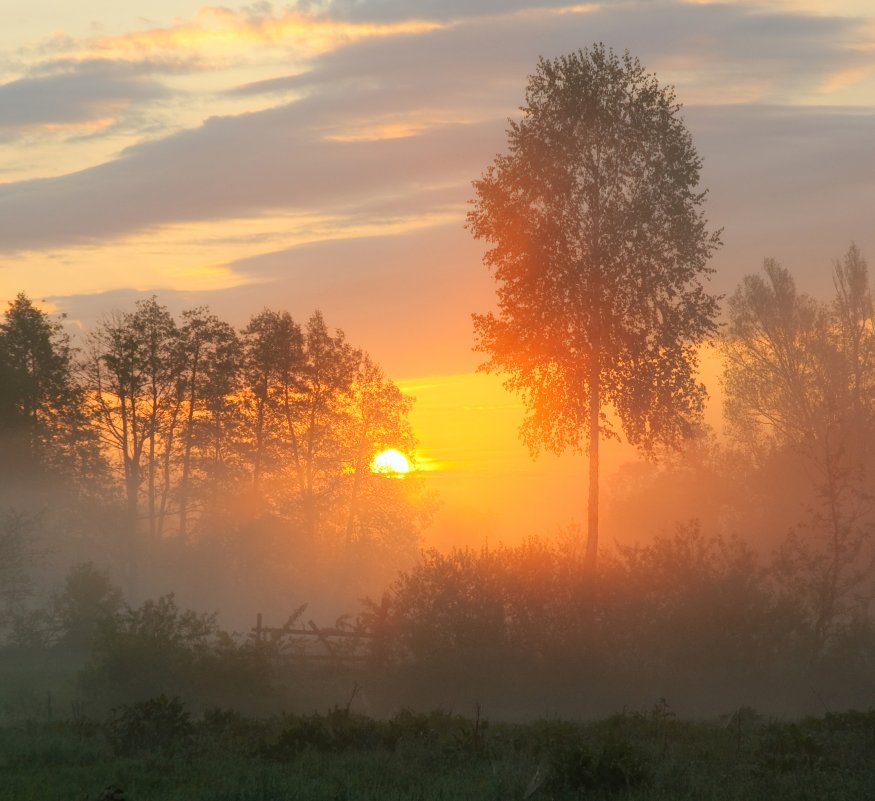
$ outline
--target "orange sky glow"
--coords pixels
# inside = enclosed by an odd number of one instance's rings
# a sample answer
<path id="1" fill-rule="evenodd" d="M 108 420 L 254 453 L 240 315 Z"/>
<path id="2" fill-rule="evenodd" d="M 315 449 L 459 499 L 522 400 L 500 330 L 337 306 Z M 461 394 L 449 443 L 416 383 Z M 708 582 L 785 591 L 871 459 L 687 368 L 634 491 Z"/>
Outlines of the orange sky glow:
<path id="1" fill-rule="evenodd" d="M 495 287 L 464 224 L 473 181 L 505 146 L 507 121 L 524 101 L 525 80 L 537 61 L 600 41 L 619 50 L 628 49 L 662 80 L 674 84 L 701 156 L 709 222 L 724 229 L 711 289 L 726 296 L 769 255 L 793 269 L 802 290 L 821 296 L 831 291 L 831 263 L 854 240 L 871 261 L 875 254 L 870 202 L 875 195 L 875 6 L 868 0 L 769 0 L 578 3 L 551 2 L 477 3 L 379 0 L 216 6 L 193 0 L 156 0 L 149 4 L 87 0 L 61 8 L 49 0 L 9 8 L 0 38 L 0 301 L 23 291 L 66 316 L 69 330 L 78 337 L 104 315 L 154 293 L 175 312 L 204 303 L 238 328 L 264 307 L 289 310 L 299 322 L 317 308 L 417 400 L 411 416 L 420 444 L 415 459 L 439 505 L 424 541 L 441 547 L 549 536 L 585 519 L 586 461 L 581 453 L 532 459 L 516 435 L 525 410 L 497 376 L 478 374 L 470 314 L 492 308 Z M 712 394 L 706 420 L 718 432 L 721 425 L 719 359 L 705 348 L 701 376 Z M 605 443 L 601 475 L 607 504 L 619 466 L 639 457 L 628 445 Z"/>

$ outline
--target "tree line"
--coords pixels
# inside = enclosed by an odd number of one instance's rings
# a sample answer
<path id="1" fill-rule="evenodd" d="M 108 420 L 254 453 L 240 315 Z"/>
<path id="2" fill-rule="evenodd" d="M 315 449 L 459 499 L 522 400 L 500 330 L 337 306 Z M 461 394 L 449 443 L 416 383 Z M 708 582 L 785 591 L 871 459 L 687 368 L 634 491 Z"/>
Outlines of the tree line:
<path id="1" fill-rule="evenodd" d="M 625 476 L 623 505 L 653 518 L 670 495 L 678 497 L 656 538 L 638 521 L 626 533 L 644 544 L 604 550 L 596 572 L 585 566 L 584 543 L 577 529 L 552 543 L 532 539 L 517 548 L 415 553 L 415 508 L 405 490 L 408 484 L 365 469 L 371 454 L 409 434 L 406 398 L 318 315 L 298 329 L 287 315 L 262 311 L 238 334 L 228 327 L 199 349 L 153 298 L 95 328 L 77 355 L 58 326 L 21 296 L 10 304 L 0 336 L 5 374 L 16 380 L 4 385 L 4 448 L 20 447 L 46 476 L 77 472 L 84 494 L 107 493 L 121 511 L 130 508 L 122 442 L 139 475 L 135 528 L 141 545 L 153 538 L 191 543 L 180 588 L 194 580 L 192 566 L 226 548 L 227 517 L 244 513 L 251 520 L 270 520 L 279 545 L 258 564 L 242 563 L 232 575 L 210 566 L 209 580 L 216 584 L 242 577 L 267 584 L 277 561 L 295 562 L 303 540 L 323 539 L 350 548 L 382 536 L 385 558 L 412 544 L 407 565 L 396 563 L 378 594 L 358 608 L 358 630 L 372 636 L 368 680 L 414 701 L 458 684 L 485 698 L 517 691 L 523 705 L 571 692 L 583 676 L 611 702 L 623 702 L 632 688 L 683 694 L 707 707 L 724 696 L 795 708 L 812 702 L 812 689 L 854 703 L 872 688 L 869 668 L 875 649 L 871 607 L 875 594 L 875 513 L 872 478 L 875 429 L 875 322 L 867 263 L 854 245 L 833 266 L 835 295 L 820 301 L 798 291 L 790 271 L 767 259 L 762 274 L 747 276 L 727 303 L 726 325 L 718 344 L 724 358 L 726 437 L 702 429 L 679 450 L 653 450 L 658 459 Z M 153 612 L 182 615 L 169 599 L 126 608 L 106 576 L 82 565 L 68 576 L 67 587 L 42 617 L 19 617 L 13 641 L 76 646 L 101 659 L 91 667 L 97 687 L 108 687 L 101 660 L 142 659 L 145 647 L 159 665 L 168 648 L 149 633 Z M 274 669 L 255 648 L 211 629 L 210 671 L 225 658 L 264 677 Z M 44 369 L 15 373 L 25 319 L 56 344 L 20 362 Z M 6 517 L 3 533 L 23 539 L 23 517 Z M 299 577 L 282 576 L 283 585 L 305 592 Z M 163 341 L 148 320 L 169 321 Z M 256 525 L 245 530 L 246 542 L 262 543 Z M 155 358 L 148 345 L 162 340 L 168 349 Z M 316 372 L 317 352 L 334 369 Z M 202 682 L 194 666 L 185 691 Z M 83 483 L 90 474 L 106 476 L 96 487 Z M 128 351 L 106 347 L 106 341 L 128 343 Z M 540 694 L 545 676 L 557 694 Z M 354 375 L 349 384 L 330 377 Z M 21 590 L 4 581 L 7 594 Z"/>
<path id="2" fill-rule="evenodd" d="M 138 574 L 150 546 L 170 536 L 188 540 L 227 517 L 279 518 L 306 540 L 352 544 L 385 536 L 416 538 L 419 518 L 406 484 L 371 470 L 372 457 L 390 446 L 411 454 L 415 443 L 408 416 L 412 403 L 365 352 L 349 343 L 341 330 L 331 331 L 318 310 L 302 326 L 286 312 L 263 309 L 239 331 L 203 307 L 186 310 L 176 319 L 155 297 L 138 301 L 133 310 L 112 313 L 85 335 L 81 348 L 74 349 L 62 325 L 21 294 L 10 303 L 0 330 L 0 444 L 6 476 L 72 480 L 80 492 L 117 506 L 119 550 L 127 588 L 137 594 Z"/>
<path id="3" fill-rule="evenodd" d="M 819 654 L 834 634 L 837 625 L 866 615 L 875 596 L 875 536 L 875 319 L 867 262 L 854 244 L 833 266 L 834 299 L 824 302 L 797 291 L 791 272 L 772 259 L 765 260 L 763 274 L 746 277 L 728 303 L 728 324 L 721 348 L 724 359 L 725 414 L 732 440 L 757 471 L 767 471 L 778 462 L 793 476 L 798 517 L 782 552 L 783 574 L 792 584 L 813 622 L 812 653 Z"/>

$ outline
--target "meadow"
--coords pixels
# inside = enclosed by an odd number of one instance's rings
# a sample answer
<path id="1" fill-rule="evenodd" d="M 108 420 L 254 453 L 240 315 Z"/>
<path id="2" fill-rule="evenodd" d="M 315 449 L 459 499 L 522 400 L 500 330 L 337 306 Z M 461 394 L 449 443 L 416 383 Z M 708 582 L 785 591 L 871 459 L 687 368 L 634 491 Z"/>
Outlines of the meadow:
<path id="1" fill-rule="evenodd" d="M 634 552 L 629 563 L 605 560 L 597 596 L 557 545 L 531 541 L 521 548 L 425 554 L 418 568 L 400 576 L 379 602 L 371 600 L 337 622 L 347 635 L 331 646 L 332 660 L 310 650 L 301 636 L 238 635 L 220 629 L 216 616 L 182 608 L 171 594 L 133 608 L 121 602 L 106 575 L 85 564 L 42 616 L 31 615 L 15 640 L 0 649 L 0 801 L 278 801 L 282 799 L 666 799 L 869 799 L 875 797 L 875 717 L 871 669 L 872 631 L 859 623 L 841 628 L 817 655 L 803 620 L 750 564 L 745 551 L 724 550 L 690 530 Z M 288 622 L 298 627 L 304 606 Z"/>
<path id="2" fill-rule="evenodd" d="M 616 798 L 633 799 L 871 799 L 875 793 L 875 713 L 849 712 L 789 722 L 765 719 L 747 706 L 713 721 L 682 721 L 663 700 L 645 712 L 628 712 L 588 724 L 551 718 L 523 723 L 490 722 L 481 715 L 467 717 L 440 710 L 424 714 L 406 710 L 380 721 L 336 707 L 324 713 L 254 718 L 215 708 L 194 718 L 178 698 L 161 697 L 114 709 L 102 721 L 80 715 L 61 720 L 25 720 L 0 727 L 0 799 L 7 801 L 221 801 L 452 799 L 472 800 Z"/>

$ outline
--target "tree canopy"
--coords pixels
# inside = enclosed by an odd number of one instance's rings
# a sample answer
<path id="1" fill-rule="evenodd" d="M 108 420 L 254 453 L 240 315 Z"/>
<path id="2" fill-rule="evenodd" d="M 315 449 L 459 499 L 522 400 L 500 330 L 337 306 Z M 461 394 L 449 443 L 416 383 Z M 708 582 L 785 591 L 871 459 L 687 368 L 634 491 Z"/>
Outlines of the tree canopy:
<path id="1" fill-rule="evenodd" d="M 112 313 L 88 333 L 77 389 L 87 400 L 90 429 L 98 434 L 127 512 L 118 537 L 128 591 L 135 595 L 152 553 L 168 538 L 197 538 L 202 532 L 257 527 L 269 529 L 271 520 L 287 529 L 300 547 L 334 547 L 351 552 L 379 551 L 383 564 L 406 560 L 415 547 L 424 510 L 419 510 L 419 480 L 399 482 L 371 470 L 371 459 L 387 447 L 400 447 L 412 454 L 416 444 L 408 417 L 412 403 L 364 352 L 350 344 L 341 330 L 330 330 L 318 310 L 301 326 L 288 312 L 263 309 L 239 333 L 202 306 L 182 312 L 179 321 L 154 297 L 138 301 L 133 311 Z"/>
<path id="2" fill-rule="evenodd" d="M 649 451 L 658 443 L 676 445 L 694 429 L 703 409 L 705 388 L 696 378 L 698 344 L 714 332 L 718 301 L 705 290 L 709 257 L 720 244 L 719 231 L 709 231 L 702 207 L 707 193 L 699 188 L 700 162 L 671 87 L 663 86 L 627 53 L 621 56 L 600 44 L 557 59 L 541 59 L 528 82 L 522 120 L 509 122 L 507 153 L 498 155 L 478 181 L 467 225 L 475 237 L 490 243 L 483 259 L 497 282 L 497 313 L 474 314 L 477 348 L 490 356 L 481 369 L 507 373 L 506 387 L 522 395 L 528 412 L 520 434 L 535 455 L 542 447 L 557 453 L 569 448 L 589 451 L 590 469 L 587 564 L 595 566 L 598 541 L 598 436 L 618 436 L 606 409 L 612 407 L 629 442 Z"/>
<path id="3" fill-rule="evenodd" d="M 73 467 L 90 474 L 98 470 L 96 444 L 87 427 L 82 405 L 82 395 L 74 379 L 73 351 L 60 322 L 52 319 L 22 292 L 9 304 L 0 323 L 0 452 L 3 456 L 0 472 L 21 475 L 35 471 L 57 473 Z"/>

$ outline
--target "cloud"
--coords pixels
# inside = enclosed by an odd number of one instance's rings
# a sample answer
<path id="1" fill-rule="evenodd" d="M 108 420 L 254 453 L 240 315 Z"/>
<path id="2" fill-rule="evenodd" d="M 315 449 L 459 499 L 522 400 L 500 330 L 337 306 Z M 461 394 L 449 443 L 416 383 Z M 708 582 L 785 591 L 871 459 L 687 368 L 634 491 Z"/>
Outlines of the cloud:
<path id="1" fill-rule="evenodd" d="M 764 257 L 775 256 L 796 274 L 803 289 L 824 296 L 832 293 L 830 269 L 833 262 L 855 239 L 864 253 L 875 254 L 875 243 L 871 223 L 871 198 L 875 196 L 875 162 L 872 158 L 872 144 L 875 140 L 875 113 L 870 109 L 846 108 L 799 108 L 755 105 L 747 106 L 689 108 L 686 115 L 698 149 L 704 159 L 703 184 L 711 189 L 707 213 L 716 226 L 724 226 L 724 247 L 715 258 L 717 290 L 727 292 L 733 290 L 741 274 L 757 272 Z"/>
<path id="2" fill-rule="evenodd" d="M 25 78 L 0 85 L 0 129 L 31 129 L 35 127 L 55 127 L 78 126 L 115 119 L 130 103 L 149 101 L 164 97 L 169 93 L 157 81 L 122 77 L 104 71 L 91 69 L 77 73 Z"/>
<path id="3" fill-rule="evenodd" d="M 294 105 L 277 110 L 234 118 L 215 118 L 199 129 L 135 148 L 118 160 L 68 176 L 0 186 L 0 247 L 7 251 L 88 243 L 164 224 L 258 214 L 271 209 L 320 209 L 349 206 L 356 213 L 371 200 L 384 203 L 387 196 L 424 186 L 465 180 L 476 172 L 502 131 L 493 124 L 443 126 L 403 139 L 345 142 L 316 139 L 302 125 Z M 398 198 L 396 211 L 410 210 L 402 197 Z"/>
<path id="4" fill-rule="evenodd" d="M 162 26 L 151 24 L 142 29 L 119 34 L 78 37 L 58 33 L 33 45 L 24 46 L 0 63 L 0 80 L 7 80 L 3 88 L 5 119 L 0 121 L 3 142 L 20 140 L 29 146 L 33 167 L 16 172 L 22 177 L 44 177 L 58 172 L 59 159 L 52 157 L 51 148 L 70 143 L 69 134 L 112 133 L 115 140 L 100 151 L 100 160 L 138 141 L 193 128 L 213 114 L 232 114 L 266 105 L 238 100 L 223 90 L 245 77 L 255 82 L 335 48 L 368 38 L 382 39 L 436 29 L 441 24 L 433 21 L 363 22 L 316 17 L 293 9 L 275 11 L 265 2 L 240 9 L 204 6 L 193 17 Z M 61 160 L 72 162 L 69 150 Z"/>
<path id="5" fill-rule="evenodd" d="M 293 7 L 275 14 L 269 5 L 258 4 L 239 9 L 217 6 L 202 6 L 192 19 L 176 20 L 173 24 L 114 35 L 103 35 L 81 39 L 57 35 L 24 52 L 22 56 L 40 61 L 49 58 L 62 58 L 74 62 L 100 58 L 114 61 L 171 60 L 196 56 L 200 63 L 222 67 L 239 60 L 248 60 L 266 46 L 305 58 L 363 39 L 389 37 L 404 33 L 421 32 L 441 26 L 434 20 L 357 21 L 303 13 Z"/>
<path id="6" fill-rule="evenodd" d="M 628 49 L 665 81 L 676 83 L 687 103 L 764 102 L 793 102 L 806 93 L 816 94 L 826 78 L 836 72 L 866 66 L 867 50 L 859 48 L 860 39 L 872 38 L 870 29 L 859 20 L 784 13 L 758 13 L 731 5 L 691 6 L 674 3 L 637 2 L 594 6 L 569 6 L 560 13 L 554 8 L 485 15 L 477 4 L 478 14 L 419 35 L 401 35 L 385 41 L 363 40 L 321 55 L 309 70 L 249 83 L 231 90 L 244 95 L 296 91 L 325 92 L 328 102 L 354 85 L 370 102 L 404 104 L 418 98 L 419 104 L 447 100 L 473 108 L 485 99 L 491 109 L 500 104 L 509 113 L 519 104 L 526 75 L 533 70 L 538 56 L 555 57 L 599 40 L 620 51 Z M 755 98 L 745 87 L 758 86 Z"/>
<path id="7" fill-rule="evenodd" d="M 832 95 L 843 90 L 857 85 L 871 78 L 875 73 L 875 65 L 868 59 L 867 63 L 840 69 L 827 76 L 818 88 L 819 92 L 825 95 Z"/>
<path id="8" fill-rule="evenodd" d="M 395 235 L 321 241 L 241 260 L 228 266 L 251 281 L 229 289 L 180 291 L 166 286 L 139 291 L 131 287 L 107 292 L 49 297 L 55 307 L 67 314 L 73 330 L 89 330 L 111 310 L 130 310 L 136 300 L 154 294 L 176 315 L 186 308 L 206 304 L 222 318 L 239 328 L 264 307 L 288 310 L 296 320 L 303 321 L 317 308 L 323 311 L 330 326 L 343 328 L 353 343 L 366 349 L 394 376 L 421 374 L 426 369 L 444 373 L 473 370 L 480 358 L 471 352 L 472 336 L 470 313 L 491 304 L 492 282 L 479 259 L 481 248 L 457 222 Z"/>
<path id="9" fill-rule="evenodd" d="M 504 144 L 505 119 L 521 101 L 526 78 L 539 54 L 554 56 L 598 39 L 621 50 L 626 45 L 663 79 L 678 82 L 680 99 L 694 106 L 774 100 L 819 86 L 850 58 L 841 44 L 856 30 L 854 21 L 799 15 L 756 14 L 726 5 L 690 6 L 662 3 L 621 3 L 563 13 L 524 11 L 474 18 L 423 29 L 391 28 L 392 35 L 362 38 L 317 56 L 306 71 L 240 86 L 240 94 L 291 90 L 297 99 L 264 111 L 212 118 L 196 128 L 127 149 L 120 158 L 90 169 L 50 179 L 0 186 L 0 247 L 7 252 L 97 242 L 184 221 L 218 220 L 305 210 L 337 217 L 375 214 L 410 216 L 430 213 L 428 190 L 442 189 L 442 203 L 462 208 L 471 182 Z M 872 133 L 867 115 L 842 113 L 839 122 L 865 135 L 838 153 L 827 135 L 809 155 L 839 171 L 866 158 L 865 137 Z M 725 164 L 736 140 L 758 135 L 757 109 L 751 105 L 736 116 L 727 111 L 712 151 L 714 162 Z M 245 24 L 261 32 L 281 17 L 248 18 L 243 12 L 214 12 L 217 26 Z M 808 168 L 805 162 L 779 157 L 762 175 Z M 793 124 L 819 131 L 825 117 L 801 112 Z M 757 145 L 737 157 L 756 160 Z"/>
<path id="10" fill-rule="evenodd" d="M 609 3 L 576 3 L 557 0 L 479 0 L 475 3 L 464 0 L 369 0 L 365 3 L 358 0 L 332 0 L 321 8 L 326 16 L 358 21 L 378 21 L 428 19 L 451 21 L 473 17 L 494 16 L 523 11 L 554 11 L 565 9 L 597 8 Z M 614 0 L 610 3 L 620 4 Z"/>

